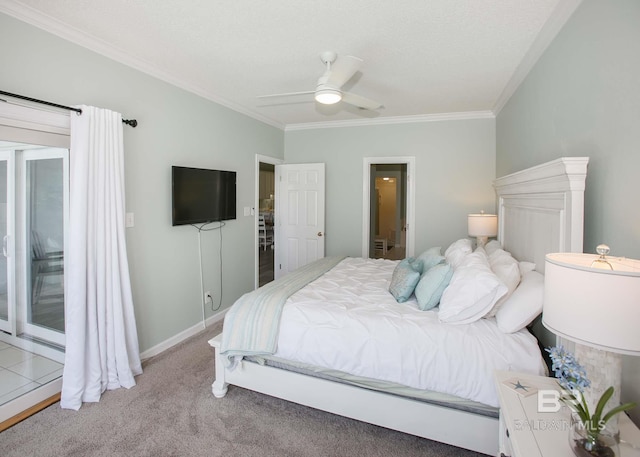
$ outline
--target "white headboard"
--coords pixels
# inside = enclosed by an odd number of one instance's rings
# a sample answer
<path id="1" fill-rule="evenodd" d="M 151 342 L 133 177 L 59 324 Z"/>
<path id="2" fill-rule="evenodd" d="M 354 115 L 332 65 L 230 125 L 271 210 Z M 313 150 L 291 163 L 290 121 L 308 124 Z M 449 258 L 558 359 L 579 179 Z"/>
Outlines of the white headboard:
<path id="1" fill-rule="evenodd" d="M 498 238 L 506 251 L 511 252 L 516 259 L 535 262 L 537 271 L 544 272 L 545 254 L 552 252 L 583 252 L 584 198 L 585 182 L 589 158 L 585 157 L 562 158 L 496 179 L 494 184 L 498 198 Z"/>
<path id="2" fill-rule="evenodd" d="M 552 252 L 583 252 L 584 194 L 588 158 L 584 157 L 558 159 L 496 179 L 494 184 L 498 198 L 498 238 L 506 251 L 510 251 L 517 260 L 535 262 L 537 271 L 544 273 L 545 255 Z M 529 328 L 543 347 L 556 345 L 556 337 L 543 326 L 538 318 Z"/>

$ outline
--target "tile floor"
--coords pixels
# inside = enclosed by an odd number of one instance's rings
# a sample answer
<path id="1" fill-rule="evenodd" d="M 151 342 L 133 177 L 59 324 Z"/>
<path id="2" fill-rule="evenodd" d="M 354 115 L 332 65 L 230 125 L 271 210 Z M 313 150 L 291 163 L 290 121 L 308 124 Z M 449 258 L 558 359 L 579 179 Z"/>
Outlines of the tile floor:
<path id="1" fill-rule="evenodd" d="M 0 341 L 0 405 L 4 404 L 61 376 L 62 374 L 63 365 L 59 363 L 49 359 L 15 347 Z"/>

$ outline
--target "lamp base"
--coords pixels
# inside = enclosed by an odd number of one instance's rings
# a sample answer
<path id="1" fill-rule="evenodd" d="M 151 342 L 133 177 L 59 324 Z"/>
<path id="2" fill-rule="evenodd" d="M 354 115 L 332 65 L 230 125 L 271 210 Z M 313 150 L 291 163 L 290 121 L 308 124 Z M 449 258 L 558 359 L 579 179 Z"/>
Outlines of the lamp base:
<path id="1" fill-rule="evenodd" d="M 476 238 L 476 243 L 477 247 L 483 247 L 487 244 L 488 240 L 488 237 L 486 236 L 479 236 L 477 237 Z"/>
<path id="2" fill-rule="evenodd" d="M 593 414 L 602 394 L 610 387 L 614 388 L 613 394 L 605 406 L 604 415 L 610 410 L 620 405 L 621 376 L 622 372 L 622 355 L 597 349 L 584 345 L 576 343 L 574 352 L 576 359 L 584 368 L 591 385 L 585 389 L 584 396 L 591 414 Z M 606 427 L 614 436 L 619 433 L 617 415 L 615 415 L 607 422 Z"/>

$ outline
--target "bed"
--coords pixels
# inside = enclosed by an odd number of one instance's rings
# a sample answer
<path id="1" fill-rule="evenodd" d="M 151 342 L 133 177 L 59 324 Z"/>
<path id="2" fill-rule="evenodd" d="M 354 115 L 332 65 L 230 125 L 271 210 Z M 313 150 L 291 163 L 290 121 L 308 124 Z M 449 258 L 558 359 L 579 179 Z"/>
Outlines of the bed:
<path id="1" fill-rule="evenodd" d="M 398 263 L 381 259 L 343 259 L 327 258 L 298 275 L 289 275 L 270 287 L 283 306 L 275 307 L 275 316 L 257 314 L 248 318 L 240 311 L 242 304 L 236 303 L 225 318 L 225 332 L 209 342 L 215 350 L 215 379 L 212 386 L 214 397 L 224 397 L 230 384 L 362 421 L 491 455 L 498 454 L 498 415 L 493 376 L 494 369 L 539 372 L 544 369 L 536 337 L 542 345 L 554 344 L 554 338 L 537 325 L 523 330 L 506 335 L 496 329 L 495 318 L 477 320 L 468 324 L 455 325 L 439 322 L 438 310 L 420 311 L 411 300 L 400 304 L 387 292 L 390 279 Z M 503 248 L 520 261 L 529 261 L 541 274 L 547 252 L 582 251 L 584 190 L 588 158 L 563 158 L 497 179 L 494 183 L 498 199 L 499 239 Z M 251 343 L 257 343 L 247 352 L 230 350 L 233 320 L 252 321 L 257 333 L 251 333 Z M 359 297 L 368 295 L 377 305 L 375 311 L 365 313 Z M 361 313 L 347 334 L 335 331 L 346 321 Z M 411 350 L 391 348 L 389 340 L 408 340 Z M 355 349 L 341 350 L 351 339 L 356 343 Z M 414 378 L 396 377 L 399 372 L 415 374 Z M 469 355 L 452 352 L 457 346 Z M 474 379 L 471 383 L 457 382 L 463 378 Z M 282 323 L 275 332 L 272 322 Z M 235 332 L 246 338 L 249 331 Z M 291 303 L 301 297 L 300 305 Z M 451 371 L 452 377 L 440 375 Z"/>

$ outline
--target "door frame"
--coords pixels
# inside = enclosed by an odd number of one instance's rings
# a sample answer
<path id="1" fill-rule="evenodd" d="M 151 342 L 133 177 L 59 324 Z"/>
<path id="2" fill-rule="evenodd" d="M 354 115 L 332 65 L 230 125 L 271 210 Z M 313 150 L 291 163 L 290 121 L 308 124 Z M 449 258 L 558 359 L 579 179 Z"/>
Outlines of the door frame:
<path id="1" fill-rule="evenodd" d="M 413 256 L 415 249 L 415 181 L 413 178 L 415 167 L 415 157 L 411 156 L 402 156 L 398 157 L 363 157 L 363 197 L 362 210 L 363 214 L 362 237 L 362 257 L 369 258 L 370 234 L 370 208 L 371 194 L 370 190 L 371 186 L 371 165 L 378 164 L 406 164 L 407 168 L 407 188 L 406 211 L 406 226 L 407 230 L 406 243 L 406 257 Z"/>
<path id="2" fill-rule="evenodd" d="M 15 252 L 15 155 L 7 150 L 0 150 L 0 160 L 6 161 L 6 178 L 7 184 L 6 233 L 3 242 L 3 249 L 6 260 L 7 276 L 7 320 L 0 319 L 0 330 L 12 335 L 16 333 L 16 324 L 15 314 L 17 310 L 16 303 L 17 290 L 15 278 L 16 261 Z"/>
<path id="3" fill-rule="evenodd" d="M 259 268 L 260 264 L 259 255 L 260 248 L 259 244 L 258 231 L 259 199 L 260 169 L 260 162 L 275 165 L 283 164 L 285 160 L 265 155 L 256 154 L 255 159 L 255 170 L 254 193 L 254 204 L 251 211 L 254 218 L 254 289 L 259 288 Z M 274 205 L 277 200 L 277 184 L 274 187 Z M 276 238 L 276 228 L 274 225 L 274 241 Z M 275 257 L 274 259 L 274 274 L 275 272 Z"/>

